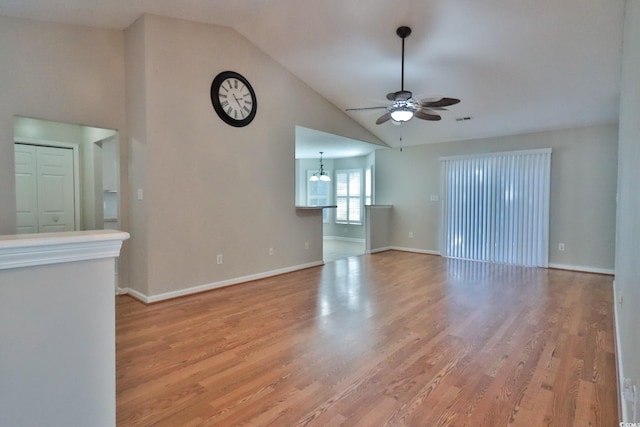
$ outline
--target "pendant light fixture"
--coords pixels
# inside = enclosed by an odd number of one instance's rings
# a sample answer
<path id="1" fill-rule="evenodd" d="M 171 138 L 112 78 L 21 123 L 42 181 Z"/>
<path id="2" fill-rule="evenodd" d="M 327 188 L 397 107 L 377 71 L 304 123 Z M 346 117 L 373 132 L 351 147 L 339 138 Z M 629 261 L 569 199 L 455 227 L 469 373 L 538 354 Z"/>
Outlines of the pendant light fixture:
<path id="1" fill-rule="evenodd" d="M 315 173 L 310 177 L 310 181 L 323 181 L 327 182 L 332 180 L 331 179 L 328 174 L 324 171 L 323 167 L 322 158 L 323 153 L 321 150 L 320 155 L 320 167 L 319 171 Z"/>

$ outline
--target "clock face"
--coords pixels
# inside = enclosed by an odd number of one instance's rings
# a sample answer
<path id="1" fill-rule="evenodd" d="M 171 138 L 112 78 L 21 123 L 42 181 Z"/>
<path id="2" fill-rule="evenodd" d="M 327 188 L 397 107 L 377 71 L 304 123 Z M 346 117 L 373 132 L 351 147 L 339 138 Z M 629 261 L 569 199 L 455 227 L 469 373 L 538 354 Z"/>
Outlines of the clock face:
<path id="1" fill-rule="evenodd" d="M 257 109 L 257 102 L 255 93 L 248 80 L 238 73 L 231 71 L 225 71 L 216 76 L 211 86 L 211 101 L 216 112 L 223 121 L 233 126 L 240 127 L 248 125 L 254 119 Z"/>

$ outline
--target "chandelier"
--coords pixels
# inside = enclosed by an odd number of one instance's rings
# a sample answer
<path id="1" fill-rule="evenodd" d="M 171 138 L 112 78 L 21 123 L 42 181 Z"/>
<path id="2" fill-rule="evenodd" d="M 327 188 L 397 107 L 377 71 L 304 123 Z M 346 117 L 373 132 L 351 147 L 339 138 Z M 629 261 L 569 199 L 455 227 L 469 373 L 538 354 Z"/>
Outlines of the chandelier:
<path id="1" fill-rule="evenodd" d="M 324 171 L 322 160 L 323 151 L 320 152 L 320 166 L 319 171 L 310 176 L 310 181 L 331 181 L 331 179 L 328 174 Z"/>

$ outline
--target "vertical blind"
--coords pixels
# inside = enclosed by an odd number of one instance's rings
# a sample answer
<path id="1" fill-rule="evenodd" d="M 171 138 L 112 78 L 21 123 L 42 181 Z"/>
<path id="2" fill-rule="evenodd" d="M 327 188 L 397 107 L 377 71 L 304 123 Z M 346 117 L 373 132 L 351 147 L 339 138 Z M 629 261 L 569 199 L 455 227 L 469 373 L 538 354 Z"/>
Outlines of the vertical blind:
<path id="1" fill-rule="evenodd" d="M 446 257 L 486 261 L 518 265 L 548 267 L 549 204 L 551 148 L 547 149 L 509 152 L 470 157 L 441 157 L 441 181 L 443 186 L 441 254 Z"/>

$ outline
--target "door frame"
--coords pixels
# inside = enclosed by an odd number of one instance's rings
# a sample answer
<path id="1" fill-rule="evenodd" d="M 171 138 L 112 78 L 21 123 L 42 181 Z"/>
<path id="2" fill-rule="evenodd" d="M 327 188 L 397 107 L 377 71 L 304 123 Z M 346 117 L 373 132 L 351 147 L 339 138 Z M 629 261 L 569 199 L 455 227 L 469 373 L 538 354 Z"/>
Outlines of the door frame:
<path id="1" fill-rule="evenodd" d="M 81 230 L 81 216 L 80 202 L 79 153 L 79 144 L 66 142 L 47 140 L 23 137 L 14 137 L 14 144 L 20 144 L 68 149 L 72 149 L 73 164 L 74 202 L 74 214 L 76 219 L 74 227 L 75 231 Z"/>

